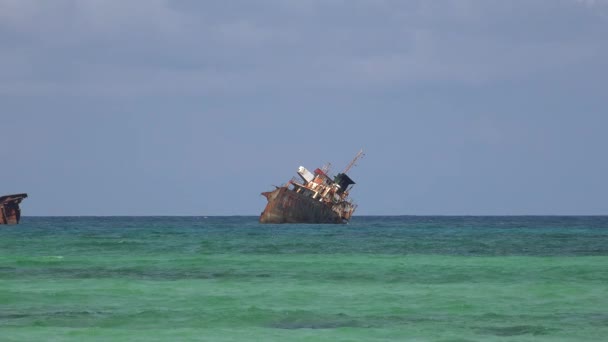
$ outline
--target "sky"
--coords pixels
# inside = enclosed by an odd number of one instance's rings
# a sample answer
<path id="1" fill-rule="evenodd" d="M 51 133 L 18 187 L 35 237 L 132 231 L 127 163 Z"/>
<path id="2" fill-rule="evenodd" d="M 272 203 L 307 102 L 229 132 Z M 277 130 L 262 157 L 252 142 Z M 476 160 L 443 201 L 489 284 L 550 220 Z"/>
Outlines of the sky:
<path id="1" fill-rule="evenodd" d="M 0 140 L 3 146 L 0 161 L 0 194 L 29 193 L 21 206 L 24 216 L 121 215 L 259 215 L 267 201 L 259 194 L 291 180 L 300 165 L 313 169 L 331 161 L 333 173 L 340 172 L 362 147 L 366 154 L 348 174 L 357 182 L 350 196 L 358 203 L 357 215 L 608 215 L 608 0 L 410 0 L 236 0 L 232 1 L 162 0 L 0 0 Z"/>

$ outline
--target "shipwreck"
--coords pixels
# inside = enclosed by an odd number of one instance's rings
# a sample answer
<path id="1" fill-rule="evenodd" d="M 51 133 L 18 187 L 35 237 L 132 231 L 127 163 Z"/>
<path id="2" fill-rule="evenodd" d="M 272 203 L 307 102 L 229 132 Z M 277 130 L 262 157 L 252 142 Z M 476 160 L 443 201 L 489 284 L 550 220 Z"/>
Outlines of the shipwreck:
<path id="1" fill-rule="evenodd" d="M 19 205 L 23 199 L 27 198 L 27 194 L 23 193 L 21 194 L 16 194 L 10 195 L 0 196 L 0 224 L 18 224 L 20 220 L 21 216 L 21 211 Z"/>
<path id="2" fill-rule="evenodd" d="M 355 183 L 346 173 L 355 165 L 357 160 L 364 156 L 362 149 L 342 172 L 338 173 L 335 177 L 330 177 L 330 163 L 311 172 L 302 166 L 298 168 L 297 175 L 281 187 L 275 186 L 276 190 L 261 193 L 267 198 L 268 202 L 259 219 L 260 223 L 322 223 L 339 224 L 348 223 L 357 207 L 349 197 L 349 193 Z"/>

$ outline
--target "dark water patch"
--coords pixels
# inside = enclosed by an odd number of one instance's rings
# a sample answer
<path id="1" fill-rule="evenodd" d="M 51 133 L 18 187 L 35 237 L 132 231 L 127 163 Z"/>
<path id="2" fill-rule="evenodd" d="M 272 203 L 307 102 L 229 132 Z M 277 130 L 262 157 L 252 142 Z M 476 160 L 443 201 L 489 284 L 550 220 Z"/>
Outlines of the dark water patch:
<path id="1" fill-rule="evenodd" d="M 598 313 L 596 314 L 590 314 L 583 317 L 577 317 L 579 321 L 583 321 L 595 326 L 606 327 L 608 327 L 608 314 L 606 313 Z"/>
<path id="2" fill-rule="evenodd" d="M 10 311 L 0 312 L 0 327 L 19 326 L 60 326 L 83 327 L 94 326 L 96 321 L 112 315 L 112 312 L 100 311 L 90 311 L 67 310 L 63 311 L 53 311 L 39 312 L 35 311 L 25 312 L 12 312 Z"/>
<path id="3" fill-rule="evenodd" d="M 105 326 L 108 321 L 114 322 L 111 326 L 117 326 L 116 320 L 122 321 L 124 326 L 130 324 L 128 319 L 135 315 L 126 315 L 115 312 L 103 311 L 50 311 L 46 312 L 18 313 L 11 313 L 4 315 L 0 315 L 0 326 L 10 327 L 23 326 L 58 327 L 83 328 Z M 145 317 L 149 319 L 163 317 L 157 313 Z"/>
<path id="4" fill-rule="evenodd" d="M 293 312 L 286 312 L 281 314 L 282 317 L 274 321 L 267 325 L 268 327 L 280 329 L 287 329 L 291 330 L 296 329 L 332 329 L 345 327 L 362 328 L 367 328 L 372 327 L 372 324 L 363 320 L 341 313 L 331 315 L 307 311 L 295 311 Z"/>
<path id="5" fill-rule="evenodd" d="M 499 324 L 503 322 L 542 322 L 553 325 L 557 324 L 560 326 L 578 325 L 599 326 L 608 326 L 608 314 L 604 313 L 592 313 L 558 313 L 546 315 L 533 315 L 529 314 L 509 315 L 494 313 L 487 313 L 479 316 L 476 320 L 495 324 Z"/>
<path id="6" fill-rule="evenodd" d="M 448 323 L 453 320 L 453 317 L 447 316 L 400 315 L 375 315 L 353 316 L 343 313 L 331 314 L 324 314 L 319 312 L 305 311 L 284 312 L 267 326 L 280 329 L 332 329 L 345 327 L 358 328 L 377 328 L 424 324 L 443 324 Z"/>
<path id="7" fill-rule="evenodd" d="M 572 320 L 585 322 L 587 326 L 592 327 L 606 323 L 605 315 L 589 314 L 534 315 L 501 315 L 497 314 L 465 315 L 454 316 L 450 315 L 383 315 L 351 316 L 343 313 L 331 315 L 306 311 L 297 311 L 285 314 L 281 317 L 271 322 L 268 326 L 281 329 L 330 329 L 344 327 L 377 328 L 413 325 L 441 325 L 462 324 L 469 325 L 465 322 L 472 324 L 483 322 L 487 324 L 499 324 L 503 322 L 519 322 L 523 323 L 506 326 L 502 325 L 479 327 L 474 325 L 470 326 L 479 334 L 501 336 L 512 336 L 527 335 L 538 336 L 558 333 L 563 329 L 552 327 L 556 324 L 571 324 Z M 527 324 L 524 322 L 537 322 L 553 326 Z"/>
<path id="8" fill-rule="evenodd" d="M 45 268 L 20 268 L 7 270 L 6 272 L 0 271 L 0 279 L 27 278 L 58 279 L 98 279 L 107 278 L 153 280 L 174 280 L 197 279 L 230 279 L 234 280 L 238 279 L 269 278 L 273 277 L 272 273 L 260 271 L 237 271 L 228 269 L 222 270 L 187 269 L 151 268 L 112 268 L 98 267 L 72 268 L 49 267 Z"/>
<path id="9" fill-rule="evenodd" d="M 299 321 L 283 321 L 275 323 L 269 326 L 269 327 L 281 329 L 332 329 L 345 327 L 362 328 L 368 328 L 372 326 L 364 324 L 354 320 L 337 320 L 332 321 L 318 320 L 301 320 Z"/>
<path id="10" fill-rule="evenodd" d="M 529 335 L 538 336 L 542 335 L 546 335 L 552 332 L 557 331 L 557 329 L 550 329 L 542 326 L 526 325 L 515 325 L 517 326 L 495 327 L 486 327 L 477 329 L 478 333 L 483 334 L 499 336 L 510 336 Z"/>
<path id="11" fill-rule="evenodd" d="M 142 329 L 162 326 L 174 328 L 186 328 L 215 325 L 263 327 L 288 330 L 309 329 L 367 328 L 424 327 L 432 326 L 469 328 L 481 335 L 492 335 L 501 337 L 531 335 L 529 336 L 558 335 L 561 330 L 555 325 L 568 325 L 568 329 L 575 327 L 600 328 L 596 323 L 605 322 L 605 314 L 592 314 L 530 315 L 524 316 L 495 314 L 479 315 L 440 315 L 418 314 L 388 315 L 379 314 L 367 315 L 354 315 L 350 313 L 329 313 L 325 311 L 289 310 L 285 311 L 254 307 L 237 307 L 235 302 L 228 306 L 213 307 L 213 303 L 208 301 L 206 305 L 198 307 L 169 307 L 165 308 L 139 307 L 137 303 L 133 303 L 133 307 L 116 306 L 113 310 L 69 310 L 49 310 L 45 311 L 27 310 L 5 310 L 0 313 L 0 327 L 26 327 L 30 326 L 65 327 L 128 327 L 132 329 Z"/>
<path id="12" fill-rule="evenodd" d="M 143 264 L 130 267 L 100 266 L 64 266 L 61 261 L 16 262 L 19 267 L 3 267 L 0 271 L 0 279 L 88 279 L 115 278 L 150 280 L 219 279 L 245 281 L 259 279 L 274 279 L 321 282 L 337 282 L 359 284 L 371 283 L 402 284 L 437 284 L 516 283 L 533 282 L 542 283 L 546 282 L 575 283 L 583 281 L 587 282 L 608 283 L 608 273 L 603 265 L 584 265 L 543 267 L 544 263 L 534 267 L 521 267 L 507 263 L 503 265 L 498 264 L 467 266 L 443 266 L 427 264 L 404 265 L 396 268 L 393 264 L 384 265 L 381 261 L 362 265 L 333 263 L 329 260 L 321 264 L 314 263 L 288 262 L 260 264 L 256 263 L 227 263 L 222 265 L 221 260 L 212 265 L 205 262 L 187 264 L 166 262 L 163 267 Z"/>

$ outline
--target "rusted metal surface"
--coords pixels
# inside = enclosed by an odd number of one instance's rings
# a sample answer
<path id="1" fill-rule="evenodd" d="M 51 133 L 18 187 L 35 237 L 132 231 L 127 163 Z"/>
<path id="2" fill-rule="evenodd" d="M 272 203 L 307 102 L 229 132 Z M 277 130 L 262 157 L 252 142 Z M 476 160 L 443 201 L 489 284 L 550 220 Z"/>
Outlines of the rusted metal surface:
<path id="1" fill-rule="evenodd" d="M 16 194 L 10 195 L 0 196 L 0 224 L 18 224 L 20 220 L 21 216 L 21 211 L 19 205 L 23 199 L 27 197 L 27 194 L 23 193 L 21 194 Z"/>
<path id="2" fill-rule="evenodd" d="M 260 217 L 260 223 L 347 223 L 352 216 L 357 206 L 348 199 L 350 189 L 356 183 L 344 173 L 354 166 L 356 161 L 364 155 L 361 150 L 343 172 L 333 177 L 329 176 L 329 166 L 322 169 L 316 168 L 313 174 L 300 165 L 298 173 L 301 177 L 301 181 L 297 178 L 292 178 L 285 186 L 279 187 L 274 191 L 261 193 L 267 198 L 268 202 Z"/>
<path id="3" fill-rule="evenodd" d="M 340 216 L 329 207 L 321 202 L 291 190 L 287 187 L 280 187 L 271 192 L 267 192 L 261 193 L 268 199 L 268 203 L 260 217 L 260 223 L 345 223 Z"/>

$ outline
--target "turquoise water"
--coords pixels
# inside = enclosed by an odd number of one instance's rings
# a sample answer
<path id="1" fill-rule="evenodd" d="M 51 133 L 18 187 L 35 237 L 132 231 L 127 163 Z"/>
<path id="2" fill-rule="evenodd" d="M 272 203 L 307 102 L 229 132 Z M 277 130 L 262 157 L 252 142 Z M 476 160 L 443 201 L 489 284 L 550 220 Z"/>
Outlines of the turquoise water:
<path id="1" fill-rule="evenodd" d="M 0 227 L 0 341 L 17 341 L 387 341 L 606 341 L 608 334 L 608 217 L 357 217 L 348 225 L 258 225 L 256 217 L 65 217 L 45 218 L 24 217 L 21 225 Z"/>

